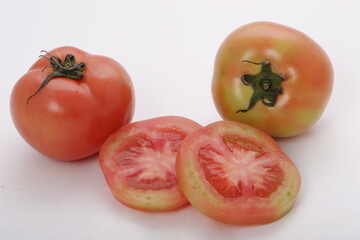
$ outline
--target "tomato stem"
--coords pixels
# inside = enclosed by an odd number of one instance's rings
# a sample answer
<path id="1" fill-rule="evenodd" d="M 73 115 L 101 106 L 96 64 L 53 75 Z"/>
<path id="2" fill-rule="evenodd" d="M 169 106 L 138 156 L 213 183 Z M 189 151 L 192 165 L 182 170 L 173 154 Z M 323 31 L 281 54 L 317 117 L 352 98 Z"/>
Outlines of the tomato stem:
<path id="1" fill-rule="evenodd" d="M 43 71 L 48 68 L 52 68 L 53 70 L 45 79 L 38 88 L 26 101 L 26 103 L 42 89 L 43 89 L 52 78 L 57 77 L 63 77 L 75 80 L 81 79 L 83 77 L 83 73 L 82 72 L 86 69 L 85 67 L 85 63 L 81 62 L 77 64 L 75 58 L 72 54 L 67 54 L 63 62 L 58 56 L 54 56 L 44 50 L 40 51 L 43 52 L 47 54 L 49 56 L 41 55 L 39 56 L 42 57 L 48 60 L 50 60 L 49 61 L 51 65 L 44 68 L 41 70 Z"/>
<path id="2" fill-rule="evenodd" d="M 246 74 L 241 77 L 241 80 L 244 85 L 253 87 L 254 91 L 250 99 L 249 106 L 245 109 L 241 109 L 236 111 L 237 113 L 242 112 L 244 113 L 248 111 L 253 108 L 260 99 L 265 106 L 272 107 L 276 105 L 278 95 L 283 93 L 283 90 L 281 84 L 285 79 L 285 76 L 282 74 L 272 72 L 271 68 L 272 64 L 268 61 L 259 62 L 255 62 L 247 60 L 243 60 L 242 62 L 250 63 L 257 65 L 261 65 L 261 69 L 259 73 L 254 75 Z"/>

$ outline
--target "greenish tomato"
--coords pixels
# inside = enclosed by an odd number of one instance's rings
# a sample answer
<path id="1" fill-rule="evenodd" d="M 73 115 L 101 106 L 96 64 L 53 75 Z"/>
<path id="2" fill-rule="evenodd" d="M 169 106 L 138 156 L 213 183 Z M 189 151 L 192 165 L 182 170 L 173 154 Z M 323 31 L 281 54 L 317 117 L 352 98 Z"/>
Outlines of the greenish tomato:
<path id="1" fill-rule="evenodd" d="M 327 104 L 332 91 L 333 83 L 333 71 L 331 63 L 327 55 L 317 43 L 304 34 L 294 29 L 279 24 L 268 22 L 254 22 L 238 28 L 227 37 L 219 48 L 216 58 L 212 83 L 212 93 L 214 102 L 218 112 L 224 119 L 241 122 L 257 127 L 274 137 L 285 137 L 297 135 L 308 129 L 316 123 L 322 114 Z"/>

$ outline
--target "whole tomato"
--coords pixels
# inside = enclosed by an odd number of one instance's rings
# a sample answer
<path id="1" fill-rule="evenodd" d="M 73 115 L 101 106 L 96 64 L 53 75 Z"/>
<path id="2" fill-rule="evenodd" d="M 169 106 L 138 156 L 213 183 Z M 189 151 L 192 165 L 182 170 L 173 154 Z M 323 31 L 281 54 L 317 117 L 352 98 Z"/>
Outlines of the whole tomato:
<path id="1" fill-rule="evenodd" d="M 12 91 L 10 103 L 11 115 L 16 128 L 22 137 L 36 150 L 49 157 L 60 160 L 78 160 L 97 153 L 103 143 L 111 133 L 131 121 L 134 110 L 134 91 L 131 79 L 126 71 L 119 63 L 108 57 L 90 54 L 74 47 L 61 47 L 45 53 L 36 61 L 26 74 L 19 79 Z"/>
<path id="2" fill-rule="evenodd" d="M 221 45 L 216 56 L 212 86 L 212 91 L 214 102 L 219 113 L 224 119 L 242 122 L 256 127 L 275 137 L 284 137 L 293 136 L 303 132 L 315 124 L 322 114 L 326 106 L 332 91 L 333 81 L 333 71 L 331 63 L 327 55 L 317 43 L 304 34 L 294 29 L 279 24 L 268 22 L 254 22 L 241 27 L 230 34 Z"/>

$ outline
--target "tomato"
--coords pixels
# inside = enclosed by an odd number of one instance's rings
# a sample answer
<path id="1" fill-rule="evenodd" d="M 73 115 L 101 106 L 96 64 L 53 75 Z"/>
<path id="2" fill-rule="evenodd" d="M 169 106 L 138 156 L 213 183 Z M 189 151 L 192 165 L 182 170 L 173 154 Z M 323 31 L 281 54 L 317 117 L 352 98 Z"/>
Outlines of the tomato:
<path id="1" fill-rule="evenodd" d="M 20 134 L 34 149 L 51 158 L 62 160 L 75 160 L 87 157 L 98 152 L 101 146 L 108 136 L 116 130 L 131 121 L 134 110 L 134 91 L 131 79 L 125 69 L 116 61 L 108 57 L 90 54 L 73 47 L 61 47 L 45 53 L 39 60 L 35 62 L 26 74 L 21 77 L 12 90 L 10 105 L 12 118 L 15 126 Z"/>
<path id="2" fill-rule="evenodd" d="M 155 118 L 132 123 L 123 127 L 109 137 L 101 149 L 99 159 L 100 165 L 107 183 L 113 194 L 119 201 L 128 206 L 137 209 L 149 211 L 163 211 L 172 210 L 181 206 L 188 202 L 181 191 L 178 185 L 175 169 L 175 162 L 177 153 L 180 146 L 185 137 L 191 132 L 201 127 L 200 125 L 193 121 L 182 117 L 169 116 Z"/>
<path id="3" fill-rule="evenodd" d="M 225 223 L 236 224 L 260 224 L 272 222 L 280 218 L 286 214 L 294 203 L 300 188 L 300 175 L 296 166 L 281 150 L 275 141 L 265 133 L 248 125 L 236 122 L 222 121 L 211 124 L 192 133 L 183 141 L 178 154 L 176 164 L 177 174 L 182 191 L 192 205 L 204 214 L 214 219 Z"/>
<path id="4" fill-rule="evenodd" d="M 279 24 L 268 22 L 254 22 L 238 28 L 227 37 L 219 48 L 215 62 L 212 84 L 212 95 L 217 110 L 223 119 L 241 122 L 257 127 L 274 137 L 287 137 L 300 134 L 315 124 L 322 114 L 327 104 L 332 91 L 333 81 L 333 72 L 331 63 L 327 55 L 317 43 L 304 34 L 294 29 Z"/>

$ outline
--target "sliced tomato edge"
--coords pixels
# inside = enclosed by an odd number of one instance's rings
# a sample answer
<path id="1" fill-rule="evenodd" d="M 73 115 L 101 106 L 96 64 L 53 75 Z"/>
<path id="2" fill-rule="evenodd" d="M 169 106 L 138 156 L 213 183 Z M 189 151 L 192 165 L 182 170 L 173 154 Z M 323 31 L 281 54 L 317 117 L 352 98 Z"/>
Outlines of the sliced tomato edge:
<path id="1" fill-rule="evenodd" d="M 252 212 L 247 215 L 248 220 L 244 221 L 245 214 L 243 211 L 237 218 L 236 216 L 230 220 L 226 220 L 227 216 L 223 219 L 219 218 L 224 212 L 234 213 L 234 211 L 246 210 L 246 207 L 242 209 L 240 205 L 239 208 L 228 207 L 231 202 L 235 202 L 241 204 L 241 199 L 235 199 L 225 200 L 225 203 L 221 202 L 225 199 L 207 182 L 204 183 L 201 179 L 205 177 L 203 176 L 196 175 L 196 170 L 192 169 L 180 170 L 183 167 L 177 166 L 178 171 L 179 183 L 184 194 L 190 203 L 202 213 L 219 221 L 232 224 L 239 224 L 243 225 L 250 224 L 256 224 L 269 223 L 277 220 L 285 215 L 292 207 L 297 197 L 300 185 L 291 187 L 294 189 L 291 193 L 291 198 L 284 204 L 284 195 L 276 192 L 276 197 L 272 199 L 273 203 L 277 201 L 281 201 L 281 208 L 277 207 L 276 204 L 271 204 L 273 207 L 267 207 L 270 201 L 269 199 L 262 199 L 258 202 L 265 204 L 265 212 L 262 208 L 257 209 L 263 213 L 260 214 Z M 268 217 L 262 217 L 262 221 L 257 220 L 259 215 Z M 182 172 L 187 172 L 186 176 L 182 176 Z M 182 158 L 179 154 L 178 158 Z M 213 211 L 209 211 L 210 208 Z"/>
<path id="2" fill-rule="evenodd" d="M 246 222 L 242 221 L 245 214 L 243 212 L 239 218 L 241 220 L 236 220 L 236 215 L 233 220 L 218 219 L 218 216 L 225 212 L 228 207 L 226 203 L 233 201 L 242 201 L 237 199 L 227 200 L 223 203 L 224 198 L 206 181 L 200 180 L 205 178 L 203 171 L 196 172 L 200 167 L 198 162 L 191 155 L 197 155 L 198 151 L 203 144 L 200 140 L 196 141 L 196 140 L 201 138 L 201 135 L 211 135 L 211 130 L 219 125 L 223 124 L 224 121 L 220 121 L 209 125 L 200 130 L 191 133 L 183 143 L 178 154 L 176 164 L 177 173 L 179 180 L 179 184 L 182 189 L 184 194 L 192 205 L 199 205 L 195 207 L 205 214 L 219 221 L 234 224 L 247 224 L 266 223 L 274 221 L 285 215 L 292 207 L 297 197 L 300 188 L 301 182 L 300 174 L 296 166 L 286 154 L 282 152 L 280 148 L 275 141 L 269 136 L 272 140 L 270 146 L 275 155 L 277 151 L 291 161 L 286 164 L 295 172 L 291 172 L 290 175 L 294 174 L 292 181 L 300 180 L 300 181 L 292 183 L 293 192 L 287 203 L 283 204 L 280 209 L 275 206 L 273 207 L 267 207 L 266 211 L 262 211 L 261 215 L 264 216 L 268 215 L 269 217 L 265 217 L 263 222 L 257 222 L 256 214 L 252 213 L 246 218 L 250 219 Z M 218 208 L 217 213 L 211 214 L 214 213 L 205 206 L 209 205 L 212 210 Z M 278 198 L 283 197 L 277 191 L 277 195 L 273 195 L 273 197 L 279 195 Z M 188 148 L 192 143 L 192 147 L 187 151 L 182 150 Z M 268 202 L 270 200 L 265 198 L 264 202 Z M 252 220 L 251 216 L 255 216 L 256 217 Z M 233 206 L 229 208 L 233 211 Z M 288 160 L 282 160 L 286 162 Z M 244 126 L 246 129 L 247 125 Z"/>
<path id="3" fill-rule="evenodd" d="M 169 123 L 172 125 L 170 120 L 181 123 L 179 129 L 187 125 L 180 122 L 184 120 L 184 119 L 190 123 L 190 121 L 195 130 L 196 127 L 201 128 L 201 125 L 189 119 L 176 116 L 164 116 L 166 117 L 161 117 L 144 120 L 128 124 L 115 131 L 105 142 L 100 150 L 99 159 L 99 163 L 103 173 L 106 182 L 115 198 L 122 203 L 129 207 L 140 210 L 149 211 L 169 211 L 177 209 L 188 204 L 188 201 L 181 190 L 179 184 L 169 189 L 154 190 L 150 189 L 143 190 L 139 189 L 132 189 L 132 193 L 128 195 L 120 194 L 127 190 L 127 184 L 125 184 L 121 181 L 116 181 L 113 179 L 117 176 L 115 171 L 116 163 L 113 161 L 106 161 L 106 157 L 112 159 L 118 145 L 126 137 L 133 134 L 133 129 L 138 125 L 144 124 L 141 128 L 153 127 L 150 121 L 160 120 Z M 109 148 L 109 152 L 105 150 Z"/>

